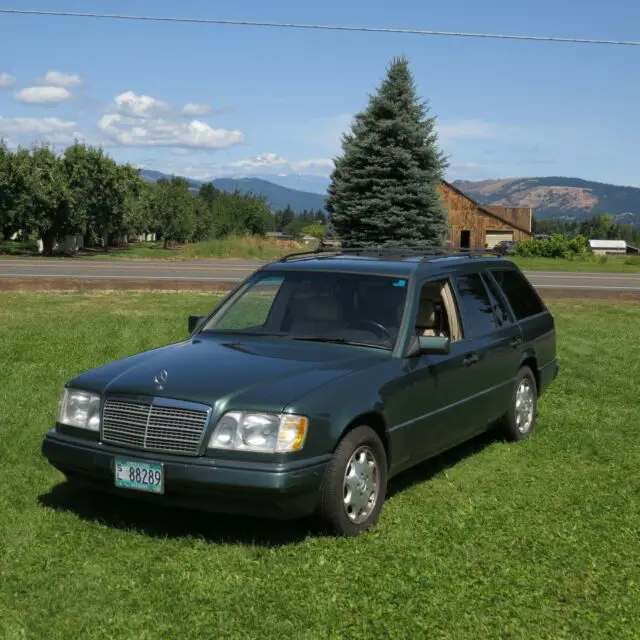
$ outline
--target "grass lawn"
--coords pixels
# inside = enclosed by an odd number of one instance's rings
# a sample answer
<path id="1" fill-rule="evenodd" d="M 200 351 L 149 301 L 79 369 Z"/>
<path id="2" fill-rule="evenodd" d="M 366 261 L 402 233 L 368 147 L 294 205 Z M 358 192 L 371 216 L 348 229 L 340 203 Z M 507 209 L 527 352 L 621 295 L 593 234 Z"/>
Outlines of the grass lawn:
<path id="1" fill-rule="evenodd" d="M 215 298 L 207 293 L 0 294 L 0 515 L 0 638 L 383 638 L 637 638 L 640 628 L 640 401 L 640 309 L 636 303 L 552 302 L 557 321 L 562 374 L 541 402 L 538 429 L 532 440 L 513 446 L 485 436 L 396 479 L 378 527 L 357 539 L 335 539 L 310 533 L 307 522 L 283 523 L 205 515 L 131 504 L 81 491 L 71 491 L 39 455 L 41 438 L 53 420 L 62 383 L 83 369 L 185 336 L 187 314 L 207 312 Z"/>
<path id="2" fill-rule="evenodd" d="M 640 273 L 640 256 L 622 256 L 610 255 L 608 256 L 595 256 L 582 260 L 575 260 L 548 258 L 527 258 L 508 256 L 524 270 L 566 271 L 585 272 L 622 273 Z"/>

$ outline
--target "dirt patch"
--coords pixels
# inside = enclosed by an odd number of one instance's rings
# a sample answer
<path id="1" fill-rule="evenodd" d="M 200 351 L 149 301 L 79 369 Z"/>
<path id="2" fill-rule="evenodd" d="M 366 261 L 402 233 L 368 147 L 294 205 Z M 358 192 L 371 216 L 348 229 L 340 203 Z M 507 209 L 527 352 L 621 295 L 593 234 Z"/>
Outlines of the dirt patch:
<path id="1" fill-rule="evenodd" d="M 231 290 L 237 284 L 228 282 L 203 282 L 178 280 L 174 281 L 168 280 L 157 281 L 139 280 L 105 279 L 97 280 L 69 278 L 17 278 L 0 278 L 0 291 L 105 291 L 183 291 L 226 292 Z M 540 288 L 538 292 L 544 300 L 569 299 L 607 299 L 640 301 L 640 291 L 630 291 L 595 289 L 562 289 L 558 288 L 548 289 Z"/>
<path id="2" fill-rule="evenodd" d="M 0 291 L 31 291 L 35 292 L 52 291 L 74 291 L 78 292 L 89 291 L 113 290 L 124 291 L 192 291 L 223 292 L 230 291 L 235 285 L 234 283 L 222 282 L 190 282 L 178 280 L 174 281 L 166 280 L 161 281 L 108 279 L 94 280 L 85 280 L 73 278 L 16 278 L 0 278 Z"/>
<path id="3" fill-rule="evenodd" d="M 598 289 L 552 289 L 546 289 L 536 289 L 543 300 L 570 299 L 584 300 L 587 299 L 604 299 L 640 301 L 640 291 L 629 291 Z"/>

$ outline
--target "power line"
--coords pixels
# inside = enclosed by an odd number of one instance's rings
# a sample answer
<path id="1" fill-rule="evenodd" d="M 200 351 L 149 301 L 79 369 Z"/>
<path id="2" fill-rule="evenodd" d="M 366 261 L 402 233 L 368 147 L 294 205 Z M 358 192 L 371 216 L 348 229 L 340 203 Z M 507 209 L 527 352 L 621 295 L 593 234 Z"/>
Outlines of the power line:
<path id="1" fill-rule="evenodd" d="M 0 8 L 0 14 L 12 14 L 103 19 L 213 25 L 224 25 L 315 30 L 396 34 L 426 36 L 440 36 L 527 41 L 582 44 L 630 46 L 640 46 L 640 41 L 626 40 L 614 40 L 545 36 L 519 35 L 429 30 L 420 29 L 369 27 L 365 26 L 345 26 L 325 24 L 270 22 L 192 18 L 161 16 L 135 15 L 75 12 L 28 10 Z"/>

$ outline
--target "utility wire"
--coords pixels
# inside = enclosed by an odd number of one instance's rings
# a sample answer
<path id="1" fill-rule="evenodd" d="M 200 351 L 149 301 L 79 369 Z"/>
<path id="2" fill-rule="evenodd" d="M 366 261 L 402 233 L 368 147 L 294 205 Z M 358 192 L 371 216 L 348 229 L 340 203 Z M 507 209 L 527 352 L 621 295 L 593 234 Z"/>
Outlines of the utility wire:
<path id="1" fill-rule="evenodd" d="M 384 28 L 361 26 L 345 26 L 325 24 L 269 22 L 176 17 L 75 12 L 31 10 L 0 8 L 0 14 L 13 14 L 62 17 L 75 17 L 118 20 L 143 21 L 191 24 L 247 26 L 296 29 L 376 33 L 413 35 L 424 36 L 440 36 L 527 41 L 581 44 L 632 46 L 640 46 L 640 41 L 626 40 L 612 40 L 546 36 L 516 35 L 447 31 L 400 28 Z"/>

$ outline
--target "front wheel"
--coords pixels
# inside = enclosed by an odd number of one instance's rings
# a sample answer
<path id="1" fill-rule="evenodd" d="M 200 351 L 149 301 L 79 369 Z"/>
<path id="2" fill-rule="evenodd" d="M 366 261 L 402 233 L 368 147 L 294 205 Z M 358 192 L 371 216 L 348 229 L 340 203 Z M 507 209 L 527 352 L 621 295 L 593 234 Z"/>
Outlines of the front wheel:
<path id="1" fill-rule="evenodd" d="M 517 374 L 510 406 L 503 420 L 503 432 L 510 441 L 519 441 L 528 437 L 533 432 L 537 415 L 537 386 L 535 377 L 529 366 L 523 366 Z"/>
<path id="2" fill-rule="evenodd" d="M 386 496 L 387 476 L 387 460 L 384 447 L 379 437 L 374 430 L 366 426 L 359 426 L 348 433 L 338 445 L 326 470 L 322 485 L 318 509 L 320 517 L 338 535 L 355 536 L 370 528 L 377 522 Z"/>

